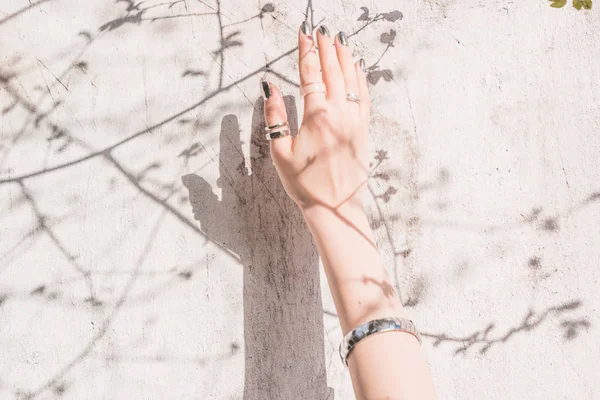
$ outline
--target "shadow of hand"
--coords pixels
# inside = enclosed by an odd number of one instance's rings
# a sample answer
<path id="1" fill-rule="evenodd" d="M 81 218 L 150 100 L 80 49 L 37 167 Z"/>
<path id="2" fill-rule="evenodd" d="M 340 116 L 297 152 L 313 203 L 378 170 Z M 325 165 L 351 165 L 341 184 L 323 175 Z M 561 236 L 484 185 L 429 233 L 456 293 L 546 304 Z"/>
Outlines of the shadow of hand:
<path id="1" fill-rule="evenodd" d="M 199 176 L 191 174 L 182 177 L 183 184 L 188 188 L 195 219 L 199 221 L 202 229 L 211 239 L 239 255 L 244 275 L 244 300 L 245 378 L 244 400 L 271 399 L 296 399 L 301 392 L 303 398 L 320 399 L 333 399 L 327 387 L 323 343 L 323 318 L 319 280 L 318 257 L 297 206 L 289 199 L 280 183 L 269 154 L 269 144 L 264 137 L 263 102 L 260 98 L 256 103 L 252 120 L 251 149 L 251 170 L 247 166 L 242 152 L 240 128 L 236 115 L 227 115 L 222 120 L 220 136 L 219 167 L 220 175 L 216 183 L 222 190 L 222 198 L 219 202 L 208 182 Z M 292 131 L 297 130 L 297 113 L 293 97 L 286 95 L 285 100 Z"/>

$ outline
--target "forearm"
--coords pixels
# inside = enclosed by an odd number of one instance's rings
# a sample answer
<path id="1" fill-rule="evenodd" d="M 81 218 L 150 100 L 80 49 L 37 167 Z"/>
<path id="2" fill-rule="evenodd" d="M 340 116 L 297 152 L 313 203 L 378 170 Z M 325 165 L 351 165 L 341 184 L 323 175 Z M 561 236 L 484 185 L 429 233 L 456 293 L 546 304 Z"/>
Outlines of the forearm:
<path id="1" fill-rule="evenodd" d="M 358 207 L 341 207 L 335 210 L 319 206 L 314 206 L 304 212 L 305 219 L 315 241 L 322 260 L 344 334 L 361 324 L 373 319 L 394 316 L 403 316 L 402 306 L 388 278 L 375 243 L 372 231 L 364 211 Z"/>
<path id="2" fill-rule="evenodd" d="M 312 233 L 322 260 L 344 334 L 362 324 L 371 320 L 386 317 L 406 317 L 398 297 L 389 280 L 374 241 L 373 234 L 364 211 L 358 207 L 349 207 L 334 210 L 314 207 L 304 212 L 305 219 Z M 353 384 L 357 399 L 375 399 L 430 400 L 436 398 L 429 368 L 421 348 L 414 336 L 401 332 L 390 332 L 371 336 L 359 342 L 354 348 L 348 360 Z"/>

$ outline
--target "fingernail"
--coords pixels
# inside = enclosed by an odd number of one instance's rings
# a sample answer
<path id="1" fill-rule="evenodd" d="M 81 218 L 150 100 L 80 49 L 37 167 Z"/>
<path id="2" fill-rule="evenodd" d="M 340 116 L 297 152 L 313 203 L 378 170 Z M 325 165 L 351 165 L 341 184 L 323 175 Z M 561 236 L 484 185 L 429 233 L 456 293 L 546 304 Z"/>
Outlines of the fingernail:
<path id="1" fill-rule="evenodd" d="M 345 33 L 341 31 L 340 31 L 337 36 L 340 43 L 345 46 L 348 46 L 348 39 Z"/>
<path id="2" fill-rule="evenodd" d="M 311 29 L 309 24 L 307 21 L 303 21 L 301 25 L 301 29 L 302 33 L 306 35 L 310 35 L 311 33 Z"/>
<path id="3" fill-rule="evenodd" d="M 265 100 L 269 98 L 271 96 L 272 92 L 269 82 L 265 80 L 261 80 L 261 88 L 263 96 L 263 97 Z"/>
<path id="4" fill-rule="evenodd" d="M 362 57 L 359 61 L 359 63 L 360 67 L 363 72 L 366 72 L 366 64 L 363 58 Z"/>
<path id="5" fill-rule="evenodd" d="M 327 27 L 323 25 L 322 24 L 319 28 L 319 32 L 323 35 L 329 37 L 330 35 L 330 33 Z"/>

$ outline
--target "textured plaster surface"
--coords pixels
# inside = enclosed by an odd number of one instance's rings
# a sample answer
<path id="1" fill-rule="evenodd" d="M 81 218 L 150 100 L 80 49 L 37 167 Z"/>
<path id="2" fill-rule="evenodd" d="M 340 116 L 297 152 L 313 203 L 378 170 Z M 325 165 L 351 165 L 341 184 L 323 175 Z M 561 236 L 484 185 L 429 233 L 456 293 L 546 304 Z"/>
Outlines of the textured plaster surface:
<path id="1" fill-rule="evenodd" d="M 424 336 L 423 342 L 441 399 L 596 399 L 600 397 L 599 295 L 600 223 L 600 10 L 552 9 L 547 1 L 383 0 L 253 2 L 226 0 L 135 1 L 0 0 L 0 399 L 352 399 L 350 378 L 336 355 L 341 333 L 318 257 L 301 218 L 279 185 L 263 139 L 259 78 L 266 76 L 283 89 L 293 127 L 304 106 L 297 95 L 296 31 L 303 19 L 348 32 L 356 56 L 367 59 L 373 106 L 371 133 L 373 172 L 369 184 L 368 211 L 393 282 Z"/>

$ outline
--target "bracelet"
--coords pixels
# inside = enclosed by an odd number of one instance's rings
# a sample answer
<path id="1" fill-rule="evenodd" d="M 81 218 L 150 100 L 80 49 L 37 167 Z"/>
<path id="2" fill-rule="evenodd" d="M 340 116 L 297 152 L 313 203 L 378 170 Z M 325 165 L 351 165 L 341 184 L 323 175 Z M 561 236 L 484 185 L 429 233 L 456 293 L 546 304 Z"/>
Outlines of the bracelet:
<path id="1" fill-rule="evenodd" d="M 339 351 L 341 359 L 344 365 L 348 366 L 348 358 L 352 350 L 358 342 L 367 337 L 374 334 L 391 331 L 399 331 L 411 334 L 421 343 L 421 339 L 412 320 L 395 317 L 387 317 L 389 318 L 376 319 L 363 324 L 346 334 L 340 344 Z"/>

